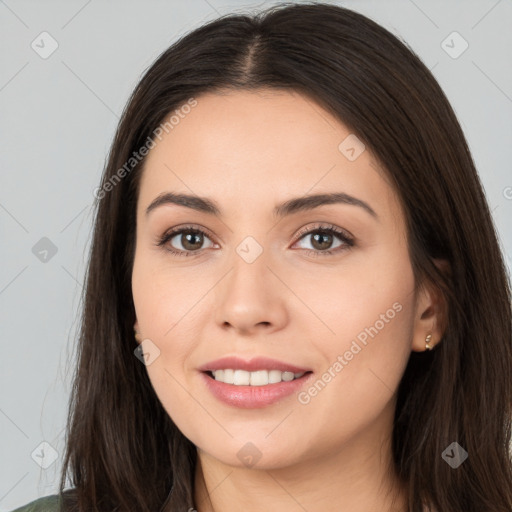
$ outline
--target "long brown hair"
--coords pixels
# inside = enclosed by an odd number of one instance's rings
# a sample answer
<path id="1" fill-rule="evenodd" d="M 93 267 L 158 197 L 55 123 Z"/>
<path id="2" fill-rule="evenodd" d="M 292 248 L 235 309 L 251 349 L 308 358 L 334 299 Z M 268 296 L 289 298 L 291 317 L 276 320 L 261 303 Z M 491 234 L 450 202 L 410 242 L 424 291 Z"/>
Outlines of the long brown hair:
<path id="1" fill-rule="evenodd" d="M 67 475 L 74 490 L 65 492 L 66 510 L 155 512 L 161 510 L 184 511 L 193 506 L 193 477 L 197 460 L 195 446 L 179 431 L 162 406 L 151 385 L 144 364 L 133 354 L 137 346 L 133 333 L 135 314 L 130 286 L 135 244 L 135 213 L 144 158 L 132 160 L 169 115 L 206 92 L 264 88 L 291 90 L 303 93 L 339 119 L 370 148 L 385 170 L 405 212 L 411 261 L 417 285 L 428 282 L 444 292 L 448 313 L 444 339 L 430 352 L 412 353 L 399 387 L 392 442 L 393 460 L 397 474 L 408 485 L 408 512 L 421 512 L 426 504 L 441 512 L 510 512 L 512 508 L 512 467 L 510 455 L 512 404 L 512 332 L 510 284 L 486 199 L 463 133 L 452 108 L 434 77 L 413 51 L 391 33 L 359 13 L 338 6 L 314 2 L 310 4 L 282 4 L 253 15 L 227 15 L 210 22 L 184 36 L 162 53 L 140 80 L 123 113 L 96 196 L 96 215 L 84 296 L 77 365 L 69 407 L 67 444 L 59 491 L 63 492 Z M 454 441 L 468 453 L 468 457 L 456 470 L 446 463 L 441 453 Z M 451 272 L 443 272 L 433 263 L 436 258 L 447 260 Z"/>

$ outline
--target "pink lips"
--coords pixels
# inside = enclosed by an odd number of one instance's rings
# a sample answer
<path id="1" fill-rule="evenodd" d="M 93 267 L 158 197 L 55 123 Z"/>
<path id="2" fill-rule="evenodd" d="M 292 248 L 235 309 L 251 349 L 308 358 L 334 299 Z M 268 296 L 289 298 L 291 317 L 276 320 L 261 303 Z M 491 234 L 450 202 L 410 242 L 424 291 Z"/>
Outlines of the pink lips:
<path id="1" fill-rule="evenodd" d="M 214 396 L 225 404 L 239 408 L 254 409 L 265 407 L 275 403 L 288 396 L 299 391 L 311 380 L 314 375 L 311 370 L 268 358 L 260 357 L 246 361 L 234 356 L 219 359 L 206 364 L 199 368 L 201 378 L 207 390 Z M 251 371 L 266 370 L 276 370 L 297 373 L 306 373 L 301 377 L 293 380 L 259 386 L 227 384 L 213 379 L 208 372 L 220 369 L 227 369 Z"/>
<path id="2" fill-rule="evenodd" d="M 235 356 L 229 356 L 212 361 L 198 368 L 201 371 L 211 371 L 219 369 L 238 369 L 248 371 L 269 370 L 290 371 L 288 372 L 299 373 L 311 371 L 311 369 L 303 368 L 277 360 L 264 357 L 258 357 L 247 361 Z"/>

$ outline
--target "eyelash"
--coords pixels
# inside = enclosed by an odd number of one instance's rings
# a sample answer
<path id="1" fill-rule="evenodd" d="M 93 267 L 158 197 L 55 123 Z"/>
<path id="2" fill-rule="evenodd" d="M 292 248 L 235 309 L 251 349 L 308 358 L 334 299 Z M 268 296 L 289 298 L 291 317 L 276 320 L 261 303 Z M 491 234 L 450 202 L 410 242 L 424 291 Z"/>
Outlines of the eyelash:
<path id="1" fill-rule="evenodd" d="M 320 254 L 324 256 L 331 255 L 347 250 L 354 246 L 354 239 L 345 231 L 332 225 L 324 225 L 320 224 L 315 226 L 302 229 L 298 234 L 293 243 L 294 244 L 307 236 L 315 233 L 330 234 L 335 235 L 345 244 L 336 248 L 323 251 L 314 249 L 302 249 L 315 256 Z M 186 232 L 194 234 L 200 234 L 205 235 L 209 238 L 212 238 L 208 232 L 191 225 L 189 226 L 183 226 L 169 230 L 160 237 L 157 243 L 159 247 L 163 246 L 169 241 L 177 235 Z M 201 252 L 201 250 L 195 251 L 183 251 L 175 249 L 171 247 L 164 248 L 174 255 L 187 257 Z"/>

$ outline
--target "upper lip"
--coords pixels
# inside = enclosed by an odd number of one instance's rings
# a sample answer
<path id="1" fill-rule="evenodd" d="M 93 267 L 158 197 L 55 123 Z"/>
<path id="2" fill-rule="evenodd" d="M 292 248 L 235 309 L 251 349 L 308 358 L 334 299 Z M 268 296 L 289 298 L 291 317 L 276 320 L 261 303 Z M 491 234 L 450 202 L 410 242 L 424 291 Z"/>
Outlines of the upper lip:
<path id="1" fill-rule="evenodd" d="M 211 371 L 221 369 L 238 369 L 248 371 L 250 372 L 260 370 L 278 370 L 284 372 L 286 371 L 296 373 L 300 373 L 310 371 L 309 369 L 300 367 L 278 360 L 265 357 L 256 357 L 249 360 L 245 360 L 235 356 L 228 356 L 209 362 L 198 368 L 201 371 Z"/>

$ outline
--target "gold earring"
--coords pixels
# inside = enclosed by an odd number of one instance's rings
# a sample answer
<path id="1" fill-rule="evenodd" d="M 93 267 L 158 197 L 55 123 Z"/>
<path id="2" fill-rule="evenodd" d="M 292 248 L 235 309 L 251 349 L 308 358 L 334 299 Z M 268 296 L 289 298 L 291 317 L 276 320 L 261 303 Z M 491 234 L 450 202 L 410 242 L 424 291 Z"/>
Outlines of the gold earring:
<path id="1" fill-rule="evenodd" d="M 142 342 L 142 339 L 140 333 L 138 332 L 134 329 L 135 333 L 134 335 L 136 340 L 139 342 Z"/>
<path id="2" fill-rule="evenodd" d="M 429 345 L 430 341 L 431 341 L 432 335 L 430 334 L 426 337 L 425 342 L 425 349 L 428 351 L 432 350 L 433 347 Z"/>

